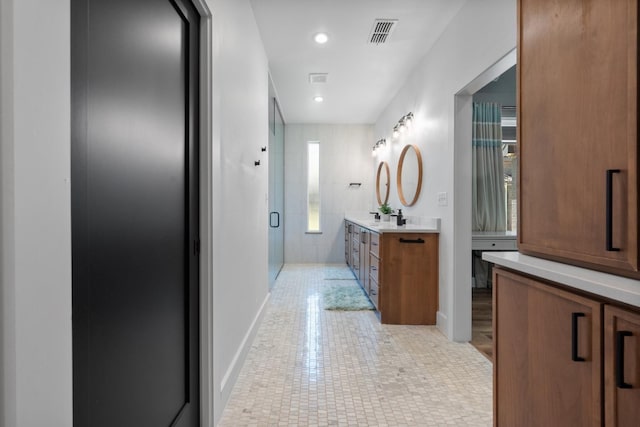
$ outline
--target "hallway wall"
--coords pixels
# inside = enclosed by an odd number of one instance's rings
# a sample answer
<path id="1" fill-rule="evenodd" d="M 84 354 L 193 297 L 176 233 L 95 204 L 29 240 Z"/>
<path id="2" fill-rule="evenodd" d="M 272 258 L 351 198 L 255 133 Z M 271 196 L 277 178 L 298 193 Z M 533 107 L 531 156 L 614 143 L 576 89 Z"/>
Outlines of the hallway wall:
<path id="1" fill-rule="evenodd" d="M 415 116 L 415 124 L 412 129 L 393 142 L 385 155 L 372 161 L 371 170 L 381 160 L 387 160 L 391 170 L 391 177 L 395 177 L 399 155 L 404 145 L 409 143 L 417 145 L 421 151 L 424 165 L 424 175 L 421 195 L 416 205 L 402 209 L 406 215 L 441 217 L 440 252 L 440 281 L 438 327 L 451 339 L 458 341 L 468 341 L 471 337 L 471 275 L 470 264 L 459 264 L 455 255 L 457 231 L 461 227 L 470 227 L 470 213 L 460 212 L 455 217 L 456 197 L 467 197 L 459 189 L 460 182 L 471 179 L 471 165 L 469 156 L 468 170 L 454 170 L 454 137 L 455 95 L 490 66 L 516 47 L 516 0 L 487 0 L 482 2 L 468 0 L 378 119 L 375 126 L 374 139 L 385 138 L 390 142 L 392 128 L 402 116 L 412 110 Z M 393 184 L 389 203 L 394 207 L 401 206 Z M 438 204 L 438 194 L 442 192 L 447 193 L 448 202 L 445 207 Z M 458 256 L 470 256 L 470 242 L 463 242 L 469 247 L 469 251 L 460 251 Z"/>
<path id="2" fill-rule="evenodd" d="M 213 137 L 212 143 L 213 159 L 213 285 L 214 419 L 218 420 L 231 391 L 257 328 L 264 305 L 268 297 L 268 153 L 260 150 L 268 144 L 268 63 L 248 0 L 207 0 L 213 16 Z M 254 166 L 254 160 L 261 160 L 261 166 Z"/>
<path id="3" fill-rule="evenodd" d="M 71 305 L 70 177 L 70 85 L 69 0 L 0 0 L 0 126 L 1 134 L 0 157 L 0 237 L 2 243 L 0 253 L 0 426 L 35 427 L 39 426 L 66 427 L 72 425 Z"/>
<path id="4" fill-rule="evenodd" d="M 345 212 L 369 210 L 375 206 L 371 204 L 370 193 L 375 192 L 374 181 L 374 172 L 370 170 L 368 161 L 371 156 L 371 149 L 374 143 L 372 125 L 312 124 L 286 124 L 285 132 L 285 263 L 344 263 L 344 236 L 343 223 Z M 307 143 L 311 141 L 320 141 L 320 156 L 321 234 L 307 234 L 307 166 Z M 362 183 L 360 187 L 349 187 L 349 183 Z"/>

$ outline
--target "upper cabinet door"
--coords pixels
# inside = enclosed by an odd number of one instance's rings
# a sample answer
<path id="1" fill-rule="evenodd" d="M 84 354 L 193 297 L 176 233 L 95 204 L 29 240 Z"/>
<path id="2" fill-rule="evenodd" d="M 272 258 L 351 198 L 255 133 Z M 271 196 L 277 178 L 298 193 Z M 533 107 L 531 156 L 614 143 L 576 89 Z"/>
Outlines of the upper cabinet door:
<path id="1" fill-rule="evenodd" d="M 520 165 L 520 204 L 518 226 L 519 251 L 613 273 L 638 278 L 638 272 L 637 79 L 637 29 L 638 11 L 637 0 L 519 0 L 518 59 L 518 137 Z"/>

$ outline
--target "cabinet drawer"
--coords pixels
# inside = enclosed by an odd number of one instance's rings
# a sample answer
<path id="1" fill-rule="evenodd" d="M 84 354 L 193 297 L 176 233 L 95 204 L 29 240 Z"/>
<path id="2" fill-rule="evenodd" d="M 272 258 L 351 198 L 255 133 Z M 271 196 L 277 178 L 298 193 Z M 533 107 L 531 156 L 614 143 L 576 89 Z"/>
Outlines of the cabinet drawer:
<path id="1" fill-rule="evenodd" d="M 370 258 L 369 274 L 370 278 L 376 281 L 377 282 L 379 282 L 379 259 L 371 253 L 370 252 L 369 260 Z"/>
<path id="2" fill-rule="evenodd" d="M 377 309 L 378 309 L 379 297 L 379 286 L 376 280 L 372 277 L 370 277 L 369 288 L 369 298 L 376 308 Z"/>
<path id="3" fill-rule="evenodd" d="M 370 252 L 374 255 L 378 257 L 379 257 L 379 234 L 375 233 L 371 232 L 373 233 L 370 233 Z"/>
<path id="4" fill-rule="evenodd" d="M 472 239 L 472 250 L 485 250 L 489 251 L 493 250 L 500 251 L 517 251 L 516 239 Z"/>

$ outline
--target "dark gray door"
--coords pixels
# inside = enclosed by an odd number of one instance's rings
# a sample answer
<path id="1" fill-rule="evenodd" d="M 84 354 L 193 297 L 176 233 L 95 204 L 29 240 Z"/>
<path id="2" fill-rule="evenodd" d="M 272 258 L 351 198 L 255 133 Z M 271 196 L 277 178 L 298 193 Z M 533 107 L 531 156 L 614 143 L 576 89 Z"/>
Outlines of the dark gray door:
<path id="1" fill-rule="evenodd" d="M 72 215 L 74 426 L 110 426 L 199 426 L 199 325 L 198 78 L 198 14 L 188 0 L 72 0 Z"/>

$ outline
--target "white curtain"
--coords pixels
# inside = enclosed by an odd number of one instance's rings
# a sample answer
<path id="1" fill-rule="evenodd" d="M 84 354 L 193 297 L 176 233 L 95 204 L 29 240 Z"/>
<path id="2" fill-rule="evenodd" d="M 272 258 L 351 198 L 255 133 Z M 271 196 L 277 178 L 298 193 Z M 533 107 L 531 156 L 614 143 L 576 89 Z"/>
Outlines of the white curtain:
<path id="1" fill-rule="evenodd" d="M 501 111 L 500 104 L 490 103 L 473 103 L 472 158 L 472 231 L 506 231 L 506 210 L 502 142 Z"/>

